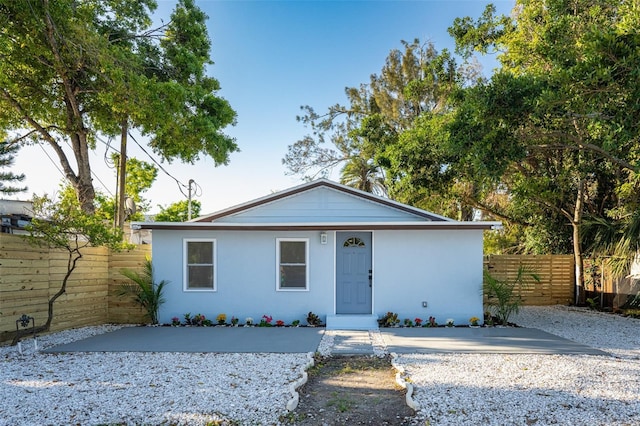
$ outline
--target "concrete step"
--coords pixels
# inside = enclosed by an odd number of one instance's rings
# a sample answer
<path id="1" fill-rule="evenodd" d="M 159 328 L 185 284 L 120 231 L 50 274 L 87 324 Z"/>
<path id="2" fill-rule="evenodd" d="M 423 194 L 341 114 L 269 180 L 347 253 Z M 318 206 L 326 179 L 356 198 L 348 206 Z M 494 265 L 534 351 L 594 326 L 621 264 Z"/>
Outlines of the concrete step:
<path id="1" fill-rule="evenodd" d="M 340 315 L 327 315 L 326 324 L 326 328 L 332 330 L 378 330 L 377 316 L 375 315 L 342 314 Z"/>

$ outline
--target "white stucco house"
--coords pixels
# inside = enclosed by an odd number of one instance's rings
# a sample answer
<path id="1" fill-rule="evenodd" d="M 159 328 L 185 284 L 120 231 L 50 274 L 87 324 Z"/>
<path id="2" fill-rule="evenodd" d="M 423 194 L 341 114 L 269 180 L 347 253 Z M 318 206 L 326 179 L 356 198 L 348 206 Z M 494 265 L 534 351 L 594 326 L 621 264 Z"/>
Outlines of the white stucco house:
<path id="1" fill-rule="evenodd" d="M 220 313 L 239 318 L 251 317 L 257 322 L 265 314 L 289 323 L 297 319 L 304 323 L 308 312 L 313 311 L 331 328 L 377 328 L 377 318 L 389 311 L 397 313 L 400 319 L 433 316 L 442 324 L 450 317 L 458 324 L 466 324 L 471 316 L 482 317 L 483 231 L 498 226 L 498 222 L 460 222 L 326 180 L 317 180 L 183 223 L 144 222 L 131 224 L 135 228 L 153 230 L 152 256 L 155 280 L 171 281 L 165 288 L 166 301 L 160 309 L 159 321 L 167 323 L 174 317 L 200 313 L 213 320 Z"/>

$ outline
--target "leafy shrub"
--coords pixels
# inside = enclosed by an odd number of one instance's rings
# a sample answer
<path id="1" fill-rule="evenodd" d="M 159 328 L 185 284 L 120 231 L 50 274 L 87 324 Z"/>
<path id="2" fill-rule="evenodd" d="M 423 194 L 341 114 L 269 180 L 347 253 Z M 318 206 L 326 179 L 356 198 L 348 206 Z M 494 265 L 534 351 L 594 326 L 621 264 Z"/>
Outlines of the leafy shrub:
<path id="1" fill-rule="evenodd" d="M 522 304 L 522 299 L 520 295 L 515 293 L 516 287 L 521 287 L 530 284 L 531 281 L 540 282 L 538 275 L 523 266 L 519 266 L 516 277 L 512 281 L 502 280 L 495 278 L 487 271 L 484 272 L 484 288 L 487 298 L 487 307 L 489 311 L 496 319 L 498 324 L 507 325 L 512 314 L 519 312 L 519 309 Z"/>
<path id="2" fill-rule="evenodd" d="M 164 280 L 158 283 L 153 282 L 153 273 L 152 262 L 150 258 L 145 258 L 144 267 L 142 272 L 125 269 L 121 270 L 121 274 L 133 282 L 125 283 L 120 286 L 117 293 L 120 296 L 132 295 L 136 303 L 144 309 L 152 324 L 158 324 L 158 312 L 160 307 L 165 301 L 163 294 L 164 287 L 169 283 Z"/>

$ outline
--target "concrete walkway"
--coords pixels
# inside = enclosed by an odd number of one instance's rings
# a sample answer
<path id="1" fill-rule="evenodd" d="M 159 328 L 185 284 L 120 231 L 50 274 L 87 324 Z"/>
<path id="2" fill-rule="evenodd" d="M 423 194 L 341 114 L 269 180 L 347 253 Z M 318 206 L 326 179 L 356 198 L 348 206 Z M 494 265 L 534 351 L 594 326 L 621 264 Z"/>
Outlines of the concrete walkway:
<path id="1" fill-rule="evenodd" d="M 73 352 L 194 352 L 259 353 L 304 353 L 317 351 L 325 332 L 325 328 L 235 327 L 126 327 L 119 330 L 44 350 L 49 353 Z M 382 328 L 379 332 L 387 352 L 404 353 L 473 353 L 574 354 L 607 355 L 606 353 L 536 329 L 518 328 Z M 374 353 L 371 333 L 367 331 L 332 330 L 333 338 L 332 355 L 369 355 Z"/>

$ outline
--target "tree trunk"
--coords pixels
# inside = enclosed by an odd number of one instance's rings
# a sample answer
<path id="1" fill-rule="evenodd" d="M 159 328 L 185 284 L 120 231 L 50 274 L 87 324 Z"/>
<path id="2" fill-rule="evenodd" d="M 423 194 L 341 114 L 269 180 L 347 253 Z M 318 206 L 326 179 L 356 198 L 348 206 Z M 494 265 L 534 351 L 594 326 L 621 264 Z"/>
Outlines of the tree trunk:
<path id="1" fill-rule="evenodd" d="M 575 305 L 583 305 L 585 302 L 584 277 L 584 270 L 583 255 L 581 245 L 581 224 L 583 212 L 584 192 L 584 180 L 579 181 L 573 220 L 571 223 L 573 231 L 573 243 L 575 270 Z"/>

